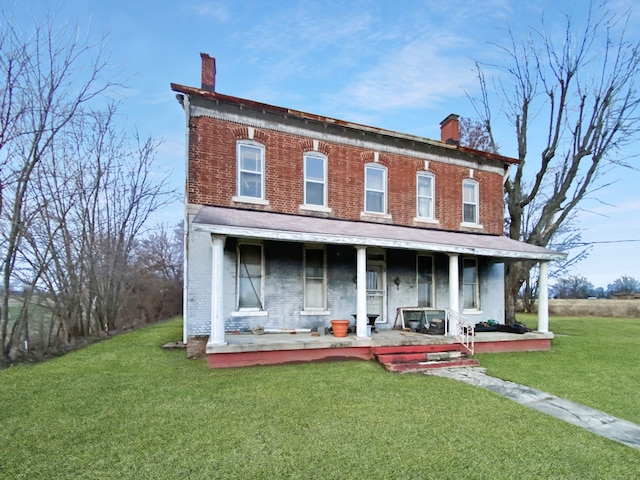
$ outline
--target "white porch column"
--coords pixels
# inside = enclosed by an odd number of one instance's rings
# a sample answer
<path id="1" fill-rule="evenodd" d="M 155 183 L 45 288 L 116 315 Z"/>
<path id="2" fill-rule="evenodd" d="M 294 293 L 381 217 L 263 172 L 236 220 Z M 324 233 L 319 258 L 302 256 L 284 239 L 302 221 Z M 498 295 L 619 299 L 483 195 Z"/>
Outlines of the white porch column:
<path id="1" fill-rule="evenodd" d="M 459 271 L 458 260 L 459 256 L 456 254 L 449 254 L 449 306 L 452 311 L 459 313 Z M 457 331 L 457 317 L 449 318 L 449 322 L 447 334 L 449 336 L 455 335 Z"/>
<path id="2" fill-rule="evenodd" d="M 367 331 L 366 327 L 368 322 L 367 309 L 366 270 L 366 246 L 356 246 L 357 252 L 357 300 L 356 331 L 357 337 L 366 337 Z"/>
<path id="3" fill-rule="evenodd" d="M 208 345 L 215 346 L 219 346 L 226 345 L 225 336 L 224 313 L 223 290 L 223 267 L 225 236 L 211 234 L 212 244 L 212 264 L 211 287 L 211 331 Z"/>
<path id="4" fill-rule="evenodd" d="M 548 332 L 549 330 L 548 292 L 548 261 L 541 261 L 539 265 L 538 296 L 538 331 L 543 332 Z"/>

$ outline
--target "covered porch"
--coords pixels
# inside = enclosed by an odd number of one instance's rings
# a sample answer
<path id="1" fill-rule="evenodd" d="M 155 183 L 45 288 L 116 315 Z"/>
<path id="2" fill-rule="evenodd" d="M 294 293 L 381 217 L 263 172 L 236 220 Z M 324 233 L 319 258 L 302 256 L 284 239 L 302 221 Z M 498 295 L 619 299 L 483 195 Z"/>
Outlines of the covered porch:
<path id="1" fill-rule="evenodd" d="M 335 357 L 371 358 L 373 349 L 388 346 L 435 345 L 453 344 L 486 312 L 465 309 L 465 285 L 463 260 L 477 258 L 476 269 L 482 266 L 491 278 L 483 284 L 486 293 L 503 291 L 501 263 L 512 260 L 535 260 L 540 265 L 538 332 L 512 336 L 508 341 L 502 332 L 480 333 L 474 337 L 478 345 L 476 351 L 512 351 L 549 349 L 551 337 L 548 320 L 547 261 L 564 258 L 564 254 L 499 236 L 468 232 L 453 232 L 435 229 L 408 227 L 379 223 L 349 221 L 206 206 L 201 208 L 192 220 L 195 233 L 209 237 L 210 321 L 205 349 L 211 364 L 223 364 L 235 356 L 243 356 L 246 365 L 272 363 L 263 357 L 281 357 L 282 361 L 304 361 Z M 445 337 L 394 330 L 390 322 L 399 305 L 415 305 L 417 284 L 415 266 L 412 274 L 407 268 L 398 275 L 389 271 L 401 264 L 407 265 L 423 254 L 436 258 L 438 285 L 433 287 L 435 308 L 447 310 L 448 324 Z M 251 312 L 243 311 L 229 303 L 235 293 L 229 286 L 233 252 L 228 243 L 244 240 L 270 242 L 266 262 L 271 264 L 270 274 L 279 273 L 280 277 L 270 282 L 270 297 Z M 329 290 L 327 304 L 322 312 L 307 312 L 295 307 L 280 308 L 294 295 L 275 286 L 285 283 L 295 290 L 300 281 L 300 270 L 291 270 L 292 259 L 307 244 L 331 246 L 330 275 L 324 277 Z M 252 319 L 265 327 L 276 326 L 286 318 L 287 325 L 308 326 L 312 317 L 317 325 L 328 324 L 330 319 L 350 318 L 353 314 L 355 332 L 342 339 L 307 334 L 263 335 L 234 334 L 229 322 L 239 319 Z M 378 333 L 367 336 L 368 304 L 371 252 L 381 252 L 381 276 L 384 284 L 381 303 L 387 320 Z M 494 319 L 505 321 L 495 309 L 502 303 L 498 300 L 484 304 L 494 309 Z M 278 269 L 278 259 L 287 257 L 287 268 Z M 260 284 L 255 296 L 264 285 Z"/>

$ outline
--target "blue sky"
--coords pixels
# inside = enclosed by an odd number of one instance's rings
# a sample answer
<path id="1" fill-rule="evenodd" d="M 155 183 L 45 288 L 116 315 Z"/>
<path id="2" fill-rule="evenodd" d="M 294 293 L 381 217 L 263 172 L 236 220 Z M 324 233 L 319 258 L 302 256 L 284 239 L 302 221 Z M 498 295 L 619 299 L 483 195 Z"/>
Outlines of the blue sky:
<path id="1" fill-rule="evenodd" d="M 490 63 L 498 61 L 500 52 L 494 45 L 505 42 L 507 26 L 518 32 L 530 24 L 538 24 L 544 10 L 552 12 L 559 8 L 577 17 L 584 15 L 587 1 L 457 0 L 328 0 L 304 1 L 108 0 L 66 0 L 59 5 L 58 19 L 90 29 L 95 35 L 108 31 L 110 35 L 111 63 L 127 77 L 127 88 L 119 92 L 123 117 L 142 132 L 164 140 L 158 155 L 162 167 L 168 170 L 176 187 L 182 191 L 184 170 L 184 116 L 169 86 L 171 82 L 194 86 L 200 85 L 200 51 L 217 57 L 216 91 L 290 108 L 432 138 L 439 138 L 439 122 L 451 112 L 474 118 L 473 108 L 467 97 L 479 94 L 474 59 Z M 608 180 L 617 180 L 613 185 L 598 192 L 598 201 L 587 201 L 580 216 L 584 242 L 592 242 L 640 239 L 640 196 L 637 188 L 640 172 L 618 169 Z M 586 276 L 596 286 L 604 286 L 624 274 L 640 279 L 640 243 L 595 244 L 589 257 L 570 272 Z M 503 155 L 516 156 L 512 132 L 504 128 L 495 133 Z M 162 212 L 162 219 L 173 224 L 181 219 L 182 207 L 178 203 Z M 611 8 L 622 13 L 634 6 L 635 0 L 612 0 Z M 33 0 L 30 7 L 38 13 L 56 2 Z M 640 24 L 640 6 L 632 13 L 631 26 Z M 26 0 L 15 2 L 17 10 L 30 8 Z M 3 0 L 5 7 L 14 2 Z"/>

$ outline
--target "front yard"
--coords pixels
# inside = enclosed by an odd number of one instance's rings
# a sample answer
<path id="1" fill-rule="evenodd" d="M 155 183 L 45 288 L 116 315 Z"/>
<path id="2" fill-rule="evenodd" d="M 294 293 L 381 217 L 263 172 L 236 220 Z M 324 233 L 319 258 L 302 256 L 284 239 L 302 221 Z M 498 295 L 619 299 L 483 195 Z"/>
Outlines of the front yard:
<path id="1" fill-rule="evenodd" d="M 0 478 L 197 478 L 252 479 L 295 478 L 308 479 L 355 478 L 634 478 L 640 470 L 639 452 L 526 408 L 485 391 L 442 378 L 387 373 L 375 362 L 350 361 L 222 370 L 208 370 L 204 361 L 187 360 L 183 351 L 161 350 L 159 345 L 180 338 L 182 328 L 178 319 L 126 334 L 42 364 L 16 367 L 0 372 Z M 569 398 L 635 422 L 640 423 L 640 320 L 551 319 L 550 326 L 557 333 L 552 352 L 478 355 L 489 373 Z"/>

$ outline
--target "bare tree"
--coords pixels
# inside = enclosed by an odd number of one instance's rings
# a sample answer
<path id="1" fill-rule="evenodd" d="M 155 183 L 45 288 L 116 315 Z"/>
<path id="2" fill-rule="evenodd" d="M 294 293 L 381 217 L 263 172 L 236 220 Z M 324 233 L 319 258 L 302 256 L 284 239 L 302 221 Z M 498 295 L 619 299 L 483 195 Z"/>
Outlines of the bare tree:
<path id="1" fill-rule="evenodd" d="M 12 277 L 17 265 L 18 255 L 28 226 L 37 207 L 26 200 L 34 169 L 47 154 L 62 129 L 77 116 L 82 107 L 113 85 L 104 75 L 106 60 L 102 50 L 104 38 L 95 43 L 80 40 L 79 32 L 58 27 L 54 15 L 50 14 L 43 20 L 34 17 L 30 31 L 22 30 L 22 24 L 3 9 L 0 65 L 0 165 L 0 201 L 2 228 L 2 241 L 0 245 L 0 267 L 2 271 L 2 300 L 0 306 L 0 334 L 4 354 L 8 354 L 9 298 Z M 20 320 L 14 330 L 21 327 Z"/>
<path id="2" fill-rule="evenodd" d="M 181 314 L 182 310 L 183 275 L 183 254 L 184 232 L 183 222 L 179 222 L 171 231 L 166 225 L 160 225 L 155 231 L 139 242 L 136 251 L 135 273 L 136 277 L 136 287 L 132 295 L 132 301 L 139 312 L 139 317 L 144 323 Z"/>
<path id="3" fill-rule="evenodd" d="M 637 139 L 636 113 L 640 99 L 636 83 L 640 72 L 640 43 L 628 41 L 626 30 L 629 14 L 621 17 L 608 10 L 606 5 L 597 8 L 590 4 L 584 24 L 578 25 L 571 16 L 565 14 L 562 35 L 556 35 L 557 29 L 546 29 L 544 18 L 539 29 L 532 29 L 520 40 L 510 31 L 510 44 L 500 47 L 507 60 L 501 68 L 503 75 L 493 83 L 505 109 L 500 109 L 514 129 L 519 163 L 505 183 L 508 237 L 541 246 L 550 246 L 554 237 L 571 217 L 582 200 L 605 184 L 603 175 L 613 166 L 626 165 L 620 157 L 622 149 Z M 515 321 L 515 304 L 518 292 L 528 277 L 533 264 L 529 262 L 514 262 L 505 265 L 506 311 L 507 321 Z M 498 117 L 493 115 L 491 99 L 483 68 L 478 68 L 482 97 L 474 104 L 492 138 Z M 533 202 L 537 202 L 539 209 L 528 209 Z"/>
<path id="4" fill-rule="evenodd" d="M 478 119 L 464 117 L 460 117 L 460 141 L 461 145 L 478 150 L 491 153 L 499 153 L 499 146 L 494 143 L 494 140 L 490 132 L 486 123 Z"/>
<path id="5" fill-rule="evenodd" d="M 106 41 L 104 37 L 93 43 L 66 27 L 60 27 L 54 15 L 48 14 L 42 22 L 38 19 L 24 31 L 9 13 L 2 11 L 4 30 L 0 34 L 0 224 L 0 269 L 2 273 L 0 316 L 2 358 L 11 360 L 30 351 L 30 335 L 36 322 L 43 350 L 66 344 L 76 337 L 101 334 L 119 327 L 129 316 L 125 314 L 129 296 L 135 288 L 135 247 L 151 215 L 173 198 L 174 193 L 168 184 L 168 176 L 161 174 L 154 163 L 159 141 L 126 132 L 118 127 L 116 105 L 106 103 L 101 94 L 116 84 L 106 76 L 108 68 L 103 51 Z M 14 298 L 13 315 L 8 315 L 11 290 L 19 286 L 23 291 L 18 304 Z"/>

